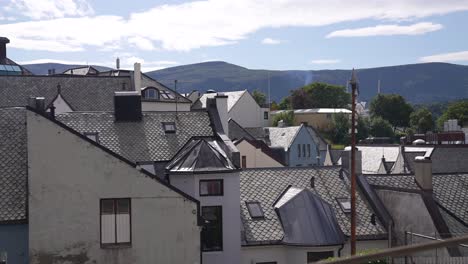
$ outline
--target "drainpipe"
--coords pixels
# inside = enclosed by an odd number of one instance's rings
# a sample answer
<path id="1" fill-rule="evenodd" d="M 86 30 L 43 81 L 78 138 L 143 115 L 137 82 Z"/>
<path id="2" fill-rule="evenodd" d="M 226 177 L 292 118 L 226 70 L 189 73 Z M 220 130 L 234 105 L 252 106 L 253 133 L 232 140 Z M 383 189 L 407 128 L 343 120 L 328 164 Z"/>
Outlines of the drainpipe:
<path id="1" fill-rule="evenodd" d="M 342 244 L 340 248 L 338 250 L 338 257 L 341 257 L 341 251 L 343 250 L 344 246 L 344 244 Z"/>

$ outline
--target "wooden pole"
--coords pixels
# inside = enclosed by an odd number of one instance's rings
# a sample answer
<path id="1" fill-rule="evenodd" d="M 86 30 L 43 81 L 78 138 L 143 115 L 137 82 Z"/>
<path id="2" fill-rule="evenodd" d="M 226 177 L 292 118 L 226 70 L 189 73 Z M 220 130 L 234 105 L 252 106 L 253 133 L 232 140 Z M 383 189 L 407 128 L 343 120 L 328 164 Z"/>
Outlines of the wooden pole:
<path id="1" fill-rule="evenodd" d="M 352 77 L 350 83 L 352 87 L 352 113 L 351 136 L 351 255 L 355 256 L 356 252 L 356 169 L 355 158 L 356 138 L 356 134 L 355 136 L 356 130 L 355 122 L 356 116 L 355 114 L 356 110 L 356 98 L 357 82 L 354 70 L 353 68 Z"/>

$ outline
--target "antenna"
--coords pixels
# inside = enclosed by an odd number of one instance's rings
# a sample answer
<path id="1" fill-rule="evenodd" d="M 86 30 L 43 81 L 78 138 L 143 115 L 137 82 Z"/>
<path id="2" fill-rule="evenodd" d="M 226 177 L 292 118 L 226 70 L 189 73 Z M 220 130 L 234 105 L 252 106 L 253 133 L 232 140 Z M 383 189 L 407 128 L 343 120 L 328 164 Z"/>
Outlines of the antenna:
<path id="1" fill-rule="evenodd" d="M 178 103 L 177 88 L 177 79 L 174 80 L 175 92 L 175 98 L 176 114 L 176 119 L 178 119 Z"/>

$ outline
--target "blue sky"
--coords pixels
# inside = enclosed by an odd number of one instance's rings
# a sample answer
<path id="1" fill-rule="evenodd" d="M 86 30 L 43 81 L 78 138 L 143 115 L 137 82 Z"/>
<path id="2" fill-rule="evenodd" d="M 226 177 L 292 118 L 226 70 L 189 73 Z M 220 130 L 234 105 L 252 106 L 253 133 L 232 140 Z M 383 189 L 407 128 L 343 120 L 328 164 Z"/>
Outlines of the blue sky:
<path id="1" fill-rule="evenodd" d="M 116 57 L 120 57 L 124 68 L 131 68 L 134 62 L 141 62 L 145 71 L 185 64 L 216 60 L 220 60 L 255 69 L 338 69 L 361 68 L 438 61 L 468 65 L 468 0 L 394 0 L 390 1 L 374 0 L 329 0 L 325 1 L 303 0 L 215 0 L 192 1 L 172 0 L 167 1 L 49 0 L 0 0 L 0 35 L 7 37 L 12 41 L 8 46 L 8 56 L 19 63 L 56 62 L 113 66 Z"/>

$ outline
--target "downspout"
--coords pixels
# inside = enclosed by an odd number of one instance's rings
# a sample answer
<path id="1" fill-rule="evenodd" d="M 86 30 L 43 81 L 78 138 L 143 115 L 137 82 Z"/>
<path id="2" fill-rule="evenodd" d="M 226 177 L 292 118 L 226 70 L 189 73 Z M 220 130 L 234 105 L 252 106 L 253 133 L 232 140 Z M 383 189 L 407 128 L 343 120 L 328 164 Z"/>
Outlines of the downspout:
<path id="1" fill-rule="evenodd" d="M 338 257 L 341 257 L 341 252 L 343 249 L 345 244 L 341 244 L 341 246 L 338 250 Z"/>

